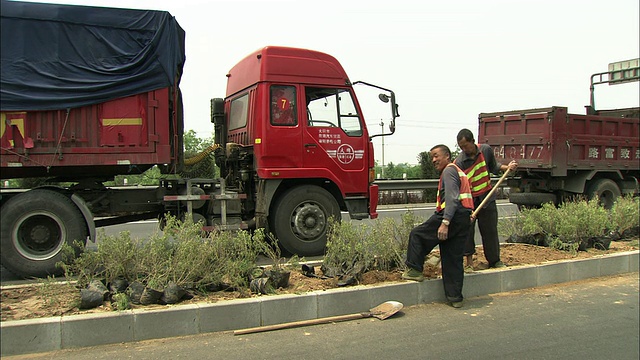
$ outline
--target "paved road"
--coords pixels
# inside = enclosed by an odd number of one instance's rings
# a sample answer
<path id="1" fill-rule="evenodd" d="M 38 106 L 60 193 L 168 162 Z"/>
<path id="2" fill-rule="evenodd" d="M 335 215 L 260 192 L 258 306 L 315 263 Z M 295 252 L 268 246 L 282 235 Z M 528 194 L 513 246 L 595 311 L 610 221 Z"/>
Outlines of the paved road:
<path id="1" fill-rule="evenodd" d="M 576 282 L 466 299 L 465 308 L 457 310 L 443 304 L 427 304 L 410 307 L 386 320 L 368 319 L 282 330 L 239 336 L 225 332 L 124 344 L 118 344 L 5 358 L 10 359 L 46 359 L 50 358 L 79 359 L 207 359 L 280 359 L 284 360 L 317 359 L 462 359 L 466 360 L 479 359 L 638 359 L 639 354 L 639 277 L 637 272 L 618 276 L 597 278 Z"/>

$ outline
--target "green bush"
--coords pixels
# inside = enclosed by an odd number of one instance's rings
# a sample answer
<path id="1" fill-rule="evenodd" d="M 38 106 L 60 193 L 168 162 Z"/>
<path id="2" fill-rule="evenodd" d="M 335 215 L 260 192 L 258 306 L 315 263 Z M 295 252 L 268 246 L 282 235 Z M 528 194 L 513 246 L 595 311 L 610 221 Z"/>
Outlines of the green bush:
<path id="1" fill-rule="evenodd" d="M 640 225 L 640 218 L 639 214 L 640 202 L 640 198 L 631 196 L 624 196 L 619 198 L 614 204 L 611 210 L 611 222 L 613 229 L 623 235 L 627 231 L 635 228 L 637 229 Z"/>
<path id="2" fill-rule="evenodd" d="M 327 249 L 323 261 L 324 266 L 328 268 L 337 269 L 344 274 L 356 275 L 365 271 L 374 270 L 388 271 L 399 267 L 404 268 L 404 257 L 406 253 L 409 234 L 412 229 L 419 221 L 410 210 L 403 215 L 400 225 L 392 218 L 376 220 L 369 229 L 363 224 L 357 227 L 348 222 L 337 223 L 331 219 L 327 242 Z"/>
<path id="3" fill-rule="evenodd" d="M 556 219 L 556 232 L 553 234 L 568 243 L 580 243 L 590 238 L 605 236 L 609 227 L 609 215 L 608 211 L 598 204 L 598 200 L 592 200 L 588 201 L 582 200 L 572 202 L 567 202 L 563 204 L 557 209 Z"/>
<path id="4" fill-rule="evenodd" d="M 612 232 L 617 232 L 621 234 L 630 229 L 637 229 L 639 221 L 638 199 L 630 197 L 620 197 L 610 212 L 604 208 L 595 200 L 577 199 L 573 201 L 564 203 L 557 208 L 551 204 L 546 204 L 538 209 L 526 209 L 509 219 L 504 219 L 499 222 L 498 228 L 500 236 L 509 237 L 514 237 L 521 240 L 515 242 L 528 242 L 523 240 L 534 235 L 540 235 L 545 238 L 545 243 L 552 248 L 574 252 L 593 245 L 604 249 L 608 248 L 607 235 Z M 602 239 L 599 242 L 593 239 Z"/>
<path id="5" fill-rule="evenodd" d="M 161 290 L 171 281 L 182 287 L 202 290 L 212 286 L 224 285 L 241 290 L 248 287 L 249 276 L 255 267 L 256 258 L 267 246 L 263 233 L 259 231 L 253 236 L 246 231 L 234 232 L 213 232 L 204 236 L 200 224 L 194 224 L 192 220 L 180 221 L 171 216 L 167 216 L 164 231 L 155 233 L 143 241 L 132 241 L 128 232 L 121 232 L 118 236 L 100 237 L 97 250 L 85 252 L 68 264 L 62 264 L 67 277 L 77 276 L 79 286 L 86 286 L 92 279 L 103 279 L 108 282 L 119 277 L 125 278 L 130 282 L 137 280 L 150 287 Z"/>

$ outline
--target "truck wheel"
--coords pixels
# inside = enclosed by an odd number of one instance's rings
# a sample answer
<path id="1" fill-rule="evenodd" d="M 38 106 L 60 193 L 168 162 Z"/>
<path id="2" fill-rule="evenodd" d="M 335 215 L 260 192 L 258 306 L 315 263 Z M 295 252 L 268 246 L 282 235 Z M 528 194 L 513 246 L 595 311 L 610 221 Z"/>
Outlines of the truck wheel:
<path id="1" fill-rule="evenodd" d="M 316 185 L 305 185 L 290 189 L 280 196 L 272 208 L 270 214 L 271 226 L 281 246 L 288 252 L 302 256 L 314 256 L 323 254 L 326 246 L 329 223 L 329 218 L 333 217 L 336 221 L 341 221 L 341 214 L 337 200 L 326 190 Z"/>
<path id="2" fill-rule="evenodd" d="M 598 179 L 588 186 L 587 196 L 592 199 L 597 196 L 601 205 L 606 209 L 611 209 L 617 199 L 621 196 L 621 192 L 619 188 L 615 182 L 609 179 Z"/>
<path id="3" fill-rule="evenodd" d="M 556 195 L 552 193 L 545 193 L 528 192 L 524 193 L 509 193 L 509 201 L 514 204 L 518 205 L 519 209 L 536 207 L 540 207 L 545 203 L 553 202 L 555 205 L 556 201 Z"/>
<path id="4" fill-rule="evenodd" d="M 73 247 L 78 255 L 82 249 L 73 244 L 77 239 L 84 248 L 88 234 L 87 227 L 83 216 L 72 200 L 62 194 L 47 190 L 32 190 L 9 199 L 2 207 L 2 215 L 0 221 L 0 245 L 2 265 L 17 275 L 25 277 L 44 277 L 48 275 L 61 275 L 63 270 L 56 267 L 56 263 L 63 260 L 62 248 L 65 243 Z"/>

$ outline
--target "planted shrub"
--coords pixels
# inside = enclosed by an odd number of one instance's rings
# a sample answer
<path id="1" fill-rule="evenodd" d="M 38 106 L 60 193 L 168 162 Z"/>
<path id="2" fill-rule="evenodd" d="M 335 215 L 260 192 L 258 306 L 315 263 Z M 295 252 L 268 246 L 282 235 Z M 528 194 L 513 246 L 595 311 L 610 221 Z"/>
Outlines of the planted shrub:
<path id="1" fill-rule="evenodd" d="M 637 229 L 639 220 L 638 203 L 638 198 L 625 197 L 618 200 L 610 212 L 594 200 L 577 199 L 571 202 L 565 202 L 556 209 L 552 204 L 545 204 L 541 209 L 527 209 L 510 219 L 500 220 L 498 228 L 500 235 L 509 237 L 508 242 L 518 242 L 549 246 L 556 249 L 573 252 L 593 247 L 600 249 L 608 249 L 612 238 L 609 234 L 614 233 L 623 233 L 629 229 Z"/>
<path id="2" fill-rule="evenodd" d="M 593 247 L 596 242 L 594 239 L 602 238 L 607 233 L 609 226 L 609 215 L 608 211 L 598 204 L 597 200 L 582 200 L 573 202 L 567 202 L 561 205 L 557 210 L 556 231 L 555 235 L 568 244 L 577 243 L 580 249 L 584 250 L 589 247 Z M 608 248 L 608 244 L 602 247 Z"/>
<path id="3" fill-rule="evenodd" d="M 343 275 L 358 276 L 365 271 L 374 270 L 388 271 L 399 267 L 403 269 L 409 234 L 412 229 L 419 221 L 410 210 L 404 214 L 400 225 L 392 218 L 376 220 L 371 227 L 367 227 L 363 224 L 355 227 L 352 223 L 330 221 L 330 229 L 328 233 L 326 254 L 323 259 L 323 267 L 326 276 L 339 276 Z"/>
<path id="4" fill-rule="evenodd" d="M 621 238 L 625 238 L 638 235 L 638 229 L 640 226 L 640 218 L 639 214 L 640 202 L 640 198 L 628 195 L 628 196 L 619 197 L 617 201 L 614 204 L 611 210 L 611 223 L 616 232 L 618 233 Z"/>

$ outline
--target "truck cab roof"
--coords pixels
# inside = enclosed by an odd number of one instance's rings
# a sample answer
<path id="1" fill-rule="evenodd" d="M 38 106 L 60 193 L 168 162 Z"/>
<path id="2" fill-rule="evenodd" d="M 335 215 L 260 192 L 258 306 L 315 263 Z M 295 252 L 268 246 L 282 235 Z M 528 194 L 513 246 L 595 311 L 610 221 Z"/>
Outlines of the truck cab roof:
<path id="1" fill-rule="evenodd" d="M 260 82 L 290 82 L 332 86 L 340 86 L 351 85 L 348 77 L 340 63 L 332 56 L 321 52 L 298 48 L 278 46 L 265 46 L 249 55 L 236 64 L 228 73 L 227 96 L 231 96 L 243 90 Z"/>

